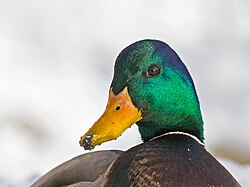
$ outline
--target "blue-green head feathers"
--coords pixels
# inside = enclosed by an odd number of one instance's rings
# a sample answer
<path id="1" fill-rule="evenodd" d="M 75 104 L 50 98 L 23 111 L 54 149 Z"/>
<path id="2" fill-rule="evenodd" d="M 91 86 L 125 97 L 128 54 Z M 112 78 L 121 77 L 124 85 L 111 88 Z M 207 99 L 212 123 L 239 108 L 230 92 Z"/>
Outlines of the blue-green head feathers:
<path id="1" fill-rule="evenodd" d="M 195 136 L 203 142 L 203 123 L 198 99 L 193 81 L 186 67 L 175 51 L 168 45 L 162 41 L 154 40 L 143 40 L 134 43 L 124 49 L 119 55 L 116 60 L 113 80 L 111 86 L 114 93 L 117 94 L 123 90 L 127 86 L 130 97 L 135 106 L 142 111 L 143 118 L 137 124 L 143 140 L 146 141 L 154 137 L 165 133 L 178 131 L 188 133 Z"/>

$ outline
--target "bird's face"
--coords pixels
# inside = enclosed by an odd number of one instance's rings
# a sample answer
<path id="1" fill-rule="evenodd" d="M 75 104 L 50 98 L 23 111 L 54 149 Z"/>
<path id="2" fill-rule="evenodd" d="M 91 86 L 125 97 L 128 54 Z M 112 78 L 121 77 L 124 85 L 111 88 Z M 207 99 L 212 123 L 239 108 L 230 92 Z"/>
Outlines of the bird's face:
<path id="1" fill-rule="evenodd" d="M 122 134 L 125 130 L 133 124 L 137 123 L 143 140 L 148 140 L 162 133 L 174 130 L 178 130 L 182 121 L 186 119 L 195 117 L 199 111 L 199 105 L 192 79 L 183 63 L 175 52 L 165 43 L 155 40 L 143 40 L 130 45 L 121 52 L 118 57 L 115 64 L 114 77 L 110 88 L 108 104 L 104 113 L 101 117 L 89 130 L 85 135 L 81 137 L 80 143 L 86 149 L 90 149 L 99 144 L 116 138 Z"/>

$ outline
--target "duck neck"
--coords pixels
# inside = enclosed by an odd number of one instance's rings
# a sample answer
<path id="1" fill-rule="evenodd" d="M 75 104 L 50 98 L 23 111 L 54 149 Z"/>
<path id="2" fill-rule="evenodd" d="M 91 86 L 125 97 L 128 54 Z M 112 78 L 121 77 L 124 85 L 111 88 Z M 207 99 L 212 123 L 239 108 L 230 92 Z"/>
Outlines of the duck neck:
<path id="1" fill-rule="evenodd" d="M 170 122 L 170 121 L 163 123 L 165 122 L 147 121 L 141 121 L 137 122 L 139 129 L 140 134 L 143 141 L 147 141 L 157 136 L 159 136 L 166 133 L 173 132 L 180 132 L 187 133 L 196 137 L 202 142 L 204 141 L 203 126 L 203 121 L 201 115 L 198 116 L 200 117 L 196 116 L 195 118 L 190 116 L 186 118 L 181 121 L 174 121 Z"/>
<path id="2" fill-rule="evenodd" d="M 172 71 L 168 71 L 168 81 L 159 80 L 158 85 L 154 85 L 154 89 L 140 89 L 140 92 L 136 92 L 134 88 L 132 88 L 131 96 L 132 100 L 138 108 L 142 109 L 143 113 L 143 118 L 138 123 L 140 133 L 143 140 L 146 141 L 156 136 L 169 132 L 173 132 L 177 131 L 187 133 L 196 136 L 202 143 L 204 139 L 203 130 L 203 122 L 199 102 L 195 88 L 191 77 L 188 77 L 182 73 Z M 144 85 L 146 88 L 152 85 Z M 141 98 L 140 100 L 136 98 Z M 137 97 L 134 94 L 136 93 Z"/>
<path id="3" fill-rule="evenodd" d="M 180 112 L 172 114 L 169 113 L 169 109 L 162 110 L 161 109 L 162 113 L 157 113 L 149 112 L 145 111 L 145 115 L 143 119 L 137 123 L 143 141 L 147 141 L 155 137 L 165 133 L 172 132 L 181 132 L 190 134 L 196 137 L 202 142 L 204 141 L 203 124 L 203 122 L 198 99 L 197 96 L 193 101 L 191 109 L 187 110 L 182 110 L 182 112 Z"/>

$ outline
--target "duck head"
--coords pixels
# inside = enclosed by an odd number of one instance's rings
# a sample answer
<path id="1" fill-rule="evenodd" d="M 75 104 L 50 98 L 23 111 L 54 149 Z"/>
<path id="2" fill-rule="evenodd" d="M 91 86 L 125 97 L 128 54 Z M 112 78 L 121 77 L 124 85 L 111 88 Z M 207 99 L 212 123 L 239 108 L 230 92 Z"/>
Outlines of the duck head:
<path id="1" fill-rule="evenodd" d="M 121 135 L 125 130 L 135 123 L 138 125 L 142 140 L 147 141 L 155 137 L 165 133 L 178 131 L 191 134 L 195 136 L 203 143 L 203 123 L 198 99 L 193 81 L 186 67 L 173 49 L 164 42 L 156 40 L 143 40 L 134 43 L 122 50 L 115 62 L 114 74 L 109 93 L 109 100 L 105 111 L 99 119 L 80 139 L 80 145 L 87 149 L 91 149 L 95 146 L 107 141 L 115 139 Z"/>

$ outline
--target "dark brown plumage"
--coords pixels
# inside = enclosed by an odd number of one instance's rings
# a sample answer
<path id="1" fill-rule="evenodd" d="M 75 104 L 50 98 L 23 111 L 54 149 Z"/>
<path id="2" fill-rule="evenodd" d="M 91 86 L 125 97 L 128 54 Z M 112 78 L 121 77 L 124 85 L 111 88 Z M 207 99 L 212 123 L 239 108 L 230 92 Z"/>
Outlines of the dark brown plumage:
<path id="1" fill-rule="evenodd" d="M 220 186 L 229 187 L 240 186 L 236 180 L 232 176 L 214 157 L 207 152 L 203 145 L 191 137 L 186 135 L 176 134 L 170 134 L 144 143 L 134 147 L 120 155 L 113 165 L 107 177 L 107 181 L 104 187 L 108 187 L 147 186 L 178 187 L 188 186 L 193 187 L 222 187 Z"/>

